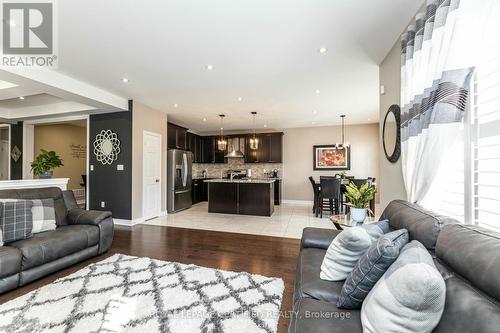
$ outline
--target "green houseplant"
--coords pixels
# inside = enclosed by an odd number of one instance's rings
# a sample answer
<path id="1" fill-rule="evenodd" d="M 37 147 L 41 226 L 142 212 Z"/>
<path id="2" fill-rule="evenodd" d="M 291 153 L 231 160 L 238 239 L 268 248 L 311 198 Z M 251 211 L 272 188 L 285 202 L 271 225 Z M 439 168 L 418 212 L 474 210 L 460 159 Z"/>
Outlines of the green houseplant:
<path id="1" fill-rule="evenodd" d="M 52 169 L 59 167 L 64 166 L 62 159 L 53 151 L 49 151 L 41 149 L 39 154 L 36 158 L 31 164 L 31 169 L 34 175 L 41 179 L 45 179 L 52 178 L 53 173 Z"/>
<path id="2" fill-rule="evenodd" d="M 345 194 L 348 200 L 347 205 L 351 207 L 351 217 L 353 221 L 361 223 L 365 220 L 367 215 L 367 211 L 370 211 L 373 215 L 373 213 L 369 208 L 370 201 L 373 199 L 376 192 L 376 188 L 372 185 L 367 182 L 358 187 L 352 182 L 346 187 L 346 192 Z"/>

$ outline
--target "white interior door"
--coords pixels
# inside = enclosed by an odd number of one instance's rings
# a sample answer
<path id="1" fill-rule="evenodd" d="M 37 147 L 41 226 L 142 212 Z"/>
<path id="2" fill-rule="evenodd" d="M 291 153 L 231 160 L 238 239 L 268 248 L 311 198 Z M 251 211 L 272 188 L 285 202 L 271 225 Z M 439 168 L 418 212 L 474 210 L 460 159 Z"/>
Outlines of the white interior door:
<path id="1" fill-rule="evenodd" d="M 161 211 L 161 144 L 162 138 L 160 134 L 153 133 L 144 131 L 143 136 L 143 219 L 149 219 L 160 216 Z"/>

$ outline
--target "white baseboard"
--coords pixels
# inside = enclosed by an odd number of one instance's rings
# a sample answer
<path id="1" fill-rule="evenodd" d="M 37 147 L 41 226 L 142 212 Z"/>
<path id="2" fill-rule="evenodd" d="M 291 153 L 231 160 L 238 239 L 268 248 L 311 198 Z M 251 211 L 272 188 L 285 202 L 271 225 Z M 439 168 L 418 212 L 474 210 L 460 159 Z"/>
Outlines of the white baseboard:
<path id="1" fill-rule="evenodd" d="M 113 221 L 115 225 L 129 226 L 133 226 L 135 224 L 134 221 L 135 220 L 121 219 L 113 218 Z"/>
<path id="2" fill-rule="evenodd" d="M 113 218 L 113 221 L 115 225 L 129 226 L 133 226 L 144 222 L 146 220 L 142 218 L 132 219 L 134 220 L 123 219 L 119 219 Z"/>
<path id="3" fill-rule="evenodd" d="M 313 201 L 303 200 L 282 200 L 282 203 L 285 204 L 303 205 L 313 205 Z"/>

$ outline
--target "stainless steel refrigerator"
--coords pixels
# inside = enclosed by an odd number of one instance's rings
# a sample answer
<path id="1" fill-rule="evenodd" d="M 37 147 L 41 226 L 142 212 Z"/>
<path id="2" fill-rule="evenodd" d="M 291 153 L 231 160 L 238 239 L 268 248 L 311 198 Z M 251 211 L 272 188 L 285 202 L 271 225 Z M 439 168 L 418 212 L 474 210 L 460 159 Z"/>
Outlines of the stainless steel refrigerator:
<path id="1" fill-rule="evenodd" d="M 168 150 L 167 159 L 167 182 L 168 186 L 167 203 L 167 209 L 169 213 L 180 211 L 191 207 L 192 203 L 191 193 L 192 175 L 192 153 L 188 151 L 174 149 L 172 150 Z"/>

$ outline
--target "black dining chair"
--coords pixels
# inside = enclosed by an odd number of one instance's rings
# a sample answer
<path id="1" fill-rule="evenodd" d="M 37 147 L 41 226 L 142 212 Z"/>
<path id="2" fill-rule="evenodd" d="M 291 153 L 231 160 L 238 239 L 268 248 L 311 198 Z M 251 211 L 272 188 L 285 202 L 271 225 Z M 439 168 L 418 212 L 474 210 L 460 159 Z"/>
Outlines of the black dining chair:
<path id="1" fill-rule="evenodd" d="M 315 212 L 315 216 L 318 216 L 318 200 L 320 191 L 320 187 L 316 182 L 312 176 L 310 176 L 309 179 L 313 189 L 313 208 L 312 210 L 314 214 Z"/>
<path id="2" fill-rule="evenodd" d="M 319 214 L 322 219 L 323 215 L 323 211 L 325 207 L 329 209 L 331 215 L 335 214 L 339 214 L 340 209 L 341 195 L 341 184 L 342 180 L 340 178 L 330 177 L 325 177 L 321 176 L 320 179 L 320 189 L 319 198 L 318 202 Z"/>
<path id="3" fill-rule="evenodd" d="M 368 182 L 371 184 L 371 180 L 369 179 L 350 179 L 350 182 L 357 186 L 358 188 L 364 184 Z"/>

